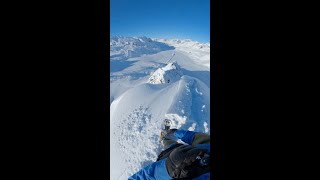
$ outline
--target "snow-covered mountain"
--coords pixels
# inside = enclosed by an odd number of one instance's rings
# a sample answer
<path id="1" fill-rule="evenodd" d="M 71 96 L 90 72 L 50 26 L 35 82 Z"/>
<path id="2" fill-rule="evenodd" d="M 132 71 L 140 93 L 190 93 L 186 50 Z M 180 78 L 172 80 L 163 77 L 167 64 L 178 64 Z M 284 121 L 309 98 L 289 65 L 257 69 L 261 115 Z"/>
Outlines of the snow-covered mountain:
<path id="1" fill-rule="evenodd" d="M 110 58 L 114 60 L 119 60 L 124 58 L 135 57 L 136 57 L 142 54 L 153 54 L 161 51 L 173 49 L 175 48 L 166 44 L 157 41 L 153 41 L 151 38 L 143 37 L 124 37 L 114 36 L 110 38 Z"/>
<path id="2" fill-rule="evenodd" d="M 203 44 L 189 40 L 176 40 L 154 39 L 143 37 L 112 37 L 110 43 L 110 47 L 111 51 L 110 58 L 111 69 L 110 74 L 111 81 L 110 88 L 110 110 L 111 114 L 110 121 L 110 146 L 111 148 L 110 153 L 111 180 L 124 180 L 139 170 L 155 161 L 162 149 L 159 139 L 161 124 L 165 118 L 171 119 L 173 123 L 171 127 L 208 133 L 210 134 L 210 66 L 210 44 Z"/>
<path id="3" fill-rule="evenodd" d="M 178 39 L 167 39 L 153 38 L 153 40 L 160 42 L 161 42 L 178 47 L 183 47 L 191 49 L 196 50 L 210 51 L 210 43 L 203 43 L 205 44 L 195 41 L 193 41 L 189 39 L 182 40 Z"/>
<path id="4" fill-rule="evenodd" d="M 183 52 L 187 53 L 189 57 L 196 59 L 204 65 L 208 67 L 210 67 L 210 43 L 202 43 L 190 40 L 190 39 L 183 40 L 175 39 L 153 39 L 156 41 L 162 42 L 175 47 L 177 49 L 178 49 Z"/>

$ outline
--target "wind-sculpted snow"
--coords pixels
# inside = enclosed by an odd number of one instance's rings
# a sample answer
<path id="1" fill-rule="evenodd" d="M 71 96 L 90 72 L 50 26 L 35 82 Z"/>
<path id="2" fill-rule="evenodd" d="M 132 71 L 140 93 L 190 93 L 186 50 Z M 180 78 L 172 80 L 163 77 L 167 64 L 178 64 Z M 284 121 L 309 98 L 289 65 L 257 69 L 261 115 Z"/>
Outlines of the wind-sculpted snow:
<path id="1" fill-rule="evenodd" d="M 145 54 L 141 56 L 126 59 L 127 64 L 123 64 L 117 71 L 111 71 L 110 98 L 110 155 L 111 159 L 110 164 L 111 169 L 110 179 L 115 180 L 124 180 L 142 168 L 156 161 L 158 155 L 162 150 L 159 137 L 162 121 L 166 118 L 172 119 L 172 128 L 177 128 L 207 133 L 210 134 L 210 77 L 210 59 L 202 58 L 206 56 L 209 57 L 210 45 L 199 49 L 196 42 L 182 40 L 180 43 L 175 41 L 167 43 L 176 47 L 174 49 L 161 51 L 154 54 Z M 125 46 L 127 48 L 131 47 L 130 42 L 134 39 L 143 43 L 150 41 L 155 42 L 149 38 L 136 39 L 138 38 L 119 39 L 115 38 L 111 43 L 115 46 Z M 174 63 L 166 64 L 174 52 L 175 55 L 172 60 Z M 176 44 L 184 44 L 183 47 Z M 111 60 L 114 61 L 122 61 L 120 60 Z"/>

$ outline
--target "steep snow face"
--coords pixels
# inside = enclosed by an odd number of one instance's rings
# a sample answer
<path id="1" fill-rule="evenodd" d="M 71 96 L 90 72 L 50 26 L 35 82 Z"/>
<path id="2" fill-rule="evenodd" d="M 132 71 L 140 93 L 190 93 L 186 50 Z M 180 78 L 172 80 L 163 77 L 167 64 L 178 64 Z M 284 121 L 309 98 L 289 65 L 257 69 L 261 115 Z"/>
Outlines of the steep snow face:
<path id="1" fill-rule="evenodd" d="M 150 77 L 148 81 L 149 83 L 153 84 L 157 84 L 172 83 L 180 79 L 183 74 L 181 69 L 179 65 L 175 62 L 171 63 L 169 63 L 169 64 L 162 68 L 157 69 Z"/>
<path id="2" fill-rule="evenodd" d="M 110 164 L 110 179 L 115 180 L 124 180 L 138 171 L 156 160 L 158 155 L 162 150 L 159 137 L 161 129 L 161 124 L 166 117 L 172 120 L 172 128 L 176 128 L 201 132 L 210 134 L 210 58 L 210 44 L 206 47 L 200 48 L 196 42 L 187 40 L 159 40 L 160 42 L 154 39 L 149 42 L 151 38 L 126 38 L 118 37 L 110 41 L 111 50 L 114 54 L 110 55 L 111 70 L 110 75 L 110 154 L 111 159 Z M 152 50 L 153 45 L 141 46 L 129 42 L 136 42 L 144 44 L 153 44 L 162 43 L 161 48 L 157 52 Z M 168 60 L 173 57 L 174 63 L 167 64 Z M 130 48 L 134 53 L 126 54 Z M 173 47 L 175 48 L 169 49 L 162 47 Z"/>

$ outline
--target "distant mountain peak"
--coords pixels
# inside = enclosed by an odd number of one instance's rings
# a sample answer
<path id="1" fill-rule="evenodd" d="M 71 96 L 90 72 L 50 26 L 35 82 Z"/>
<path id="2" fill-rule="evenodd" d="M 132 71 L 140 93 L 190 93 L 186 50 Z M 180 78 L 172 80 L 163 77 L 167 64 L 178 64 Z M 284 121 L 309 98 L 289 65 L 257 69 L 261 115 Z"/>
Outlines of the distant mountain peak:
<path id="1" fill-rule="evenodd" d="M 141 56 L 141 55 L 146 54 L 152 54 L 157 53 L 161 51 L 174 49 L 174 47 L 164 43 L 152 40 L 153 39 L 144 36 L 140 37 L 130 37 L 116 36 L 112 36 L 110 39 L 110 56 L 111 60 L 119 60 L 124 59 Z"/>
<path id="2" fill-rule="evenodd" d="M 154 38 L 153 40 L 155 41 L 162 42 L 175 47 L 190 48 L 199 50 L 210 51 L 210 42 L 206 43 L 200 43 L 200 42 L 189 39 L 170 39 Z"/>

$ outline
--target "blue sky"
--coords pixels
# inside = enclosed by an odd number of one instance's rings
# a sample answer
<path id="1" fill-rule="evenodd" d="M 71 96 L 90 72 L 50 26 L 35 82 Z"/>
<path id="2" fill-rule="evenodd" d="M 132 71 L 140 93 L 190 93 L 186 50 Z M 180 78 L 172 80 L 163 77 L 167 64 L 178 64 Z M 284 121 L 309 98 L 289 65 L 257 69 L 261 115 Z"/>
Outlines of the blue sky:
<path id="1" fill-rule="evenodd" d="M 171 38 L 190 39 L 202 42 L 209 42 L 210 38 L 210 0 L 110 0 L 110 31 L 111 35 L 132 36 L 144 36 L 158 38 Z"/>

